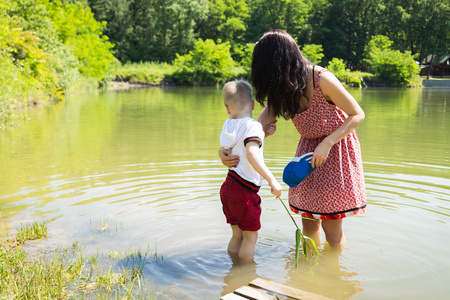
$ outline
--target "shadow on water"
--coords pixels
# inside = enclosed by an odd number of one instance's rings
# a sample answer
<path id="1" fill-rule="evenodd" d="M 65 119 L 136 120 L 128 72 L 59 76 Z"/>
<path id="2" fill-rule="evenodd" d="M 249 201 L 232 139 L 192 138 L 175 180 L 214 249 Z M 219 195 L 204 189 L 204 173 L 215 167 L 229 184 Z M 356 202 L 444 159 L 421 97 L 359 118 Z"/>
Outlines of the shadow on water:
<path id="1" fill-rule="evenodd" d="M 256 263 L 241 265 L 235 261 L 223 250 L 216 250 L 218 251 L 202 252 L 194 254 L 190 253 L 165 256 L 151 256 L 138 258 L 135 253 L 127 257 L 116 263 L 117 268 L 132 270 L 141 268 L 141 274 L 147 285 L 152 287 L 153 293 L 158 299 L 196 299 L 217 299 L 219 294 L 226 294 L 256 278 Z"/>
<path id="2" fill-rule="evenodd" d="M 201 252 L 194 255 L 173 255 L 166 257 L 148 257 L 144 261 L 134 258 L 126 258 L 115 265 L 123 269 L 142 268 L 142 276 L 148 286 L 156 287 L 153 291 L 153 295 L 158 299 L 213 299 L 217 299 L 219 294 L 224 295 L 229 293 L 259 277 L 264 277 L 264 267 L 255 262 L 241 264 L 237 258 L 230 256 L 222 250 L 208 252 Z M 283 269 L 285 276 L 277 281 L 300 289 L 336 299 L 349 299 L 364 290 L 360 287 L 361 281 L 355 279 L 358 274 L 347 269 L 342 262 L 341 251 L 336 250 L 325 247 L 319 255 L 300 258 L 298 267 L 294 266 L 295 249 L 291 249 L 279 258 L 279 262 L 284 263 Z"/>

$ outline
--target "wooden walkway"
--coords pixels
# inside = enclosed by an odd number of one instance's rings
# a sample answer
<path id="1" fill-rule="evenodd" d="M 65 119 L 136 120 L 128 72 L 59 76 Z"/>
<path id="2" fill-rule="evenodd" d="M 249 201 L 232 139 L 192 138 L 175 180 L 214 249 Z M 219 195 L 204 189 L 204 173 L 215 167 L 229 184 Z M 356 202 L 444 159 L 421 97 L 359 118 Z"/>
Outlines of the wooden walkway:
<path id="1" fill-rule="evenodd" d="M 331 300 L 331 298 L 326 297 L 319 295 L 307 292 L 278 283 L 263 279 L 257 278 L 249 283 L 249 286 L 243 286 L 235 290 L 234 293 L 230 293 L 222 297 L 221 300 L 272 300 L 284 299 L 307 300 Z"/>

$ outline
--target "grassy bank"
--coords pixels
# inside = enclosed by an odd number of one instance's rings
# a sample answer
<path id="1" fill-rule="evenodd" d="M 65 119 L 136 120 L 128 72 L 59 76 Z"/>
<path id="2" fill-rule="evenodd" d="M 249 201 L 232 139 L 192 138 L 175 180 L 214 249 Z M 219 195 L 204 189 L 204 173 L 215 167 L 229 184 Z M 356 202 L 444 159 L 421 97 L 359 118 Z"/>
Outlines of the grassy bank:
<path id="1" fill-rule="evenodd" d="M 165 63 L 149 62 L 142 62 L 140 63 L 128 63 L 121 65 L 117 66 L 114 71 L 114 81 L 123 82 L 128 82 L 132 84 L 154 85 L 158 85 L 170 83 L 170 78 L 174 71 L 173 65 Z"/>
<path id="2" fill-rule="evenodd" d="M 67 247 L 62 247 L 49 251 L 41 250 L 32 254 L 27 253 L 24 243 L 30 243 L 29 240 L 44 239 L 47 235 L 47 224 L 43 222 L 37 222 L 21 226 L 14 237 L 0 237 L 0 299 L 83 299 L 87 298 L 104 299 L 153 299 L 151 290 L 145 287 L 142 274 L 145 263 L 150 259 L 159 259 L 155 254 L 151 254 L 149 250 L 143 251 L 130 250 L 125 253 L 119 253 L 111 250 L 107 254 L 86 256 L 81 245 L 76 242 Z"/>
<path id="3" fill-rule="evenodd" d="M 113 77 L 115 82 L 123 83 L 127 83 L 131 85 L 147 85 L 151 86 L 168 85 L 176 85 L 180 84 L 173 77 L 174 72 L 176 72 L 176 66 L 166 63 L 146 62 L 144 63 L 129 63 L 117 66 L 114 71 L 115 72 Z M 394 87 L 398 86 L 388 82 L 380 80 L 374 75 L 368 72 L 354 71 L 343 68 L 336 68 L 333 66 L 326 66 L 346 87 Z M 234 67 L 227 80 L 238 78 L 244 78 L 249 80 L 249 73 L 242 67 Z M 422 78 L 417 75 L 410 82 L 409 87 L 418 87 L 422 86 Z"/>
<path id="4" fill-rule="evenodd" d="M 128 63 L 116 66 L 114 70 L 113 80 L 117 82 L 126 82 L 131 84 L 156 86 L 163 85 L 176 85 L 178 84 L 173 77 L 174 72 L 178 69 L 173 64 L 153 62 L 141 62 L 139 63 Z M 248 76 L 242 67 L 234 67 L 232 71 L 229 79 L 238 78 L 243 78 Z"/>

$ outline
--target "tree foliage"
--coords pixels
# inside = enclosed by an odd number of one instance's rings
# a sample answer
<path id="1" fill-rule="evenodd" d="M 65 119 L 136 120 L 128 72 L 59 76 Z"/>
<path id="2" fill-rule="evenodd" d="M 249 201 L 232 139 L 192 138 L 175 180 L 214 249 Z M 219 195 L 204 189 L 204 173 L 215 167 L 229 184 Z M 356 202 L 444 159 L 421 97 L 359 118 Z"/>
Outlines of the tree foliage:
<path id="1" fill-rule="evenodd" d="M 98 21 L 106 22 L 107 26 L 105 32 L 115 46 L 118 59 L 123 62 L 155 61 L 170 62 L 174 59 L 176 53 L 185 54 L 193 47 L 198 35 L 195 31 L 196 24 L 202 21 L 206 17 L 207 5 L 207 0 L 87 0 Z"/>
<path id="2" fill-rule="evenodd" d="M 91 82 L 96 84 L 107 76 L 108 71 L 115 59 L 111 50 L 113 46 L 102 33 L 104 25 L 97 22 L 88 8 L 80 4 L 64 3 L 59 0 L 22 0 L 18 1 L 8 0 L 0 0 L 0 123 L 2 124 L 14 118 L 13 110 L 31 103 L 40 103 L 52 98 L 63 99 L 63 93 L 71 90 L 83 82 Z"/>
<path id="3" fill-rule="evenodd" d="M 377 33 L 385 35 L 392 40 L 397 50 L 404 51 L 408 50 L 421 61 L 426 55 L 448 52 L 450 47 L 450 23 L 449 19 L 450 11 L 450 2 L 442 0 L 400 0 L 398 1 L 383 1 L 383 8 L 380 14 L 380 22 L 378 22 Z"/>
<path id="4" fill-rule="evenodd" d="M 322 45 L 323 53 L 321 63 L 325 65 L 334 58 L 341 58 L 350 70 L 364 69 L 363 54 L 366 46 L 372 36 L 383 34 L 393 41 L 392 49 L 402 51 L 410 51 L 419 62 L 428 54 L 448 53 L 450 42 L 450 5 L 448 1 L 438 0 L 282 0 L 84 0 L 92 9 L 97 20 L 107 22 L 104 32 L 115 46 L 116 57 L 122 62 L 133 61 L 150 61 L 171 62 L 177 54 L 184 55 L 193 49 L 195 41 L 199 38 L 203 40 L 211 39 L 217 43 L 229 42 L 232 57 L 237 63 L 242 65 L 247 44 L 256 42 L 268 29 L 283 29 L 290 33 L 303 49 L 308 44 Z"/>
<path id="5" fill-rule="evenodd" d="M 175 70 L 174 75 L 175 81 L 186 84 L 216 84 L 225 82 L 229 78 L 233 71 L 234 63 L 230 53 L 230 46 L 229 42 L 217 44 L 212 40 L 204 40 L 199 39 L 194 45 L 194 49 L 187 54 L 182 56 L 178 55 L 174 62 Z"/>
<path id="6" fill-rule="evenodd" d="M 386 36 L 374 36 L 366 48 L 365 56 L 367 57 L 365 61 L 370 72 L 371 72 L 381 80 L 388 82 L 395 86 L 405 86 L 411 83 L 415 76 L 419 73 L 420 69 L 409 51 L 401 52 L 400 51 L 391 49 L 392 42 Z"/>
<path id="7" fill-rule="evenodd" d="M 80 3 L 73 4 L 67 3 L 63 3 L 59 0 L 48 2 L 47 7 L 48 14 L 54 24 L 59 40 L 70 49 L 79 62 L 78 68 L 82 76 L 90 78 L 96 81 L 100 81 L 106 77 L 114 61 L 114 57 L 111 51 L 113 45 L 108 40 L 108 36 L 102 35 L 102 31 L 106 24 L 97 22 L 89 7 L 85 7 Z"/>
<path id="8" fill-rule="evenodd" d="M 344 64 L 346 70 L 369 70 L 392 83 L 404 85 L 418 69 L 412 58 L 420 62 L 428 55 L 440 57 L 449 53 L 450 45 L 450 2 L 440 0 L 205 0 L 0 0 L 0 45 L 1 71 L 0 103 L 3 117 L 8 115 L 12 108 L 28 101 L 26 94 L 42 99 L 50 97 L 60 97 L 62 91 L 70 91 L 82 84 L 101 82 L 108 78 L 109 73 L 117 58 L 122 63 L 143 61 L 176 63 L 178 70 L 177 76 L 183 82 L 196 83 L 216 83 L 222 81 L 230 66 L 235 64 L 248 73 L 251 59 L 252 46 L 268 29 L 284 29 L 292 35 L 308 58 L 315 63 L 334 66 Z M 212 47 L 216 47 L 221 54 L 214 54 Z M 193 79 L 186 78 L 185 74 L 193 74 Z M 379 39 L 370 39 L 380 35 Z"/>
<path id="9" fill-rule="evenodd" d="M 311 44 L 307 44 L 306 46 L 305 44 L 301 50 L 304 56 L 309 59 L 309 60 L 315 64 L 320 64 L 323 57 L 324 57 L 322 45 Z"/>

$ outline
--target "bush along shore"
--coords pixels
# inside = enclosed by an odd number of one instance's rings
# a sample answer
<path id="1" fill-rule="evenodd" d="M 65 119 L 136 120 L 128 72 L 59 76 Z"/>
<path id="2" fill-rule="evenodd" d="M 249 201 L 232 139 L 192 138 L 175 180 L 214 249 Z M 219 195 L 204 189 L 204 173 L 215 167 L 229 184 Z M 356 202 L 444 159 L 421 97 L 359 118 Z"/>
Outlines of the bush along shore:
<path id="1" fill-rule="evenodd" d="M 107 22 L 98 20 L 99 10 L 93 9 L 85 2 L 78 2 L 58 0 L 1 0 L 0 9 L 0 129 L 7 125 L 19 124 L 18 120 L 26 114 L 26 107 L 41 104 L 63 101 L 66 94 L 108 86 L 120 87 L 124 86 L 173 85 L 218 86 L 231 79 L 238 78 L 249 79 L 251 61 L 254 44 L 229 38 L 225 39 L 218 37 L 201 39 L 189 34 L 189 43 L 168 54 L 162 49 L 158 50 L 162 57 L 173 57 L 165 62 L 151 62 L 155 57 L 141 55 L 153 49 L 141 48 L 137 49 L 133 61 L 140 57 L 148 62 L 121 63 L 118 59 L 121 55 L 119 45 L 114 45 L 105 33 L 112 34 Z M 370 86 L 370 84 L 388 86 L 420 86 L 419 67 L 410 52 L 393 49 L 394 44 L 387 36 L 375 35 L 370 37 L 356 65 L 341 58 L 325 58 L 322 45 L 304 43 L 300 47 L 305 56 L 313 63 L 327 67 L 347 86 Z M 350 71 L 350 66 L 355 66 L 368 72 Z M 109 84 L 109 82 L 126 82 L 126 84 Z"/>
<path id="2" fill-rule="evenodd" d="M 163 259 L 163 257 L 153 253 L 148 249 L 144 251 L 131 249 L 125 252 L 117 252 L 112 250 L 105 254 L 86 255 L 83 246 L 76 242 L 69 246 L 46 250 L 41 247 L 37 250 L 27 252 L 27 246 L 40 242 L 44 243 L 48 235 L 46 221 L 38 221 L 31 224 L 21 225 L 14 237 L 0 237 L 0 299 L 83 299 L 87 298 L 108 299 L 155 299 L 152 289 L 144 285 L 143 270 L 146 263 L 151 260 Z M 98 234 L 108 232 L 108 222 L 97 226 Z"/>

